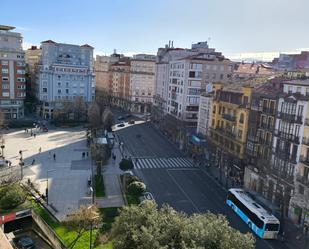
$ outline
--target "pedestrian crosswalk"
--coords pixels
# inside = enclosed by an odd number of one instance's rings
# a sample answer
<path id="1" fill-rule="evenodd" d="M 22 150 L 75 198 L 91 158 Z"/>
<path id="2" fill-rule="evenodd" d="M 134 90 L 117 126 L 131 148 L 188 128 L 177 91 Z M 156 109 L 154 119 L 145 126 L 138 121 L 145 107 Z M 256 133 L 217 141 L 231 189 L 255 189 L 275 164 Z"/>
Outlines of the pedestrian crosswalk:
<path id="1" fill-rule="evenodd" d="M 140 158 L 133 160 L 135 169 L 145 169 L 164 168 L 193 168 L 194 166 L 191 160 L 186 158 L 178 157 L 174 158 Z"/>

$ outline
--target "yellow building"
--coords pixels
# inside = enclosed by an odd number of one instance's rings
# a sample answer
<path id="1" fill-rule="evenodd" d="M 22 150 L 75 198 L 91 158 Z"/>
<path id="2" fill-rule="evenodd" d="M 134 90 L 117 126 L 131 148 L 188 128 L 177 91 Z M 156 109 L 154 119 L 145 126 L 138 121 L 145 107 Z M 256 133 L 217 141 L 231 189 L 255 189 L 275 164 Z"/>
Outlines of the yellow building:
<path id="1" fill-rule="evenodd" d="M 214 92 L 212 122 L 211 120 L 209 142 L 214 146 L 213 154 L 215 154 L 216 161 L 219 166 L 226 176 L 230 176 L 232 181 L 241 185 L 244 171 L 244 162 L 246 143 L 248 128 L 248 122 L 253 88 L 248 86 L 229 86 L 223 87 L 221 83 L 217 83 L 212 85 Z"/>

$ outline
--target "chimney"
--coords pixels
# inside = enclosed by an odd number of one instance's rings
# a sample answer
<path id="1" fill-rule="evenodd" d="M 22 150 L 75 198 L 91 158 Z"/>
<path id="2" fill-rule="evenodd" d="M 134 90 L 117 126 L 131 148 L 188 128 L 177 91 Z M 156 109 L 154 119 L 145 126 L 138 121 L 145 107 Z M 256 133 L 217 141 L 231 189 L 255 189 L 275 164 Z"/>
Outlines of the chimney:
<path id="1" fill-rule="evenodd" d="M 174 48 L 173 45 L 173 41 L 171 41 L 171 47 Z"/>
<path id="2" fill-rule="evenodd" d="M 116 54 L 116 49 L 114 49 L 114 54 Z"/>
<path id="3" fill-rule="evenodd" d="M 168 48 L 169 47 L 170 48 L 171 41 L 169 40 Z"/>

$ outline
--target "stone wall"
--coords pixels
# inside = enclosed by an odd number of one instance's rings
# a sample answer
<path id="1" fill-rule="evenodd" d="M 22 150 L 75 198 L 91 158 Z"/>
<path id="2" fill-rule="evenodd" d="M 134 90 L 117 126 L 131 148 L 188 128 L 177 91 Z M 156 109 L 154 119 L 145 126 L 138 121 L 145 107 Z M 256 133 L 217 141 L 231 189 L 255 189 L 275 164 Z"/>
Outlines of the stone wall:
<path id="1" fill-rule="evenodd" d="M 1 228 L 0 231 L 0 248 L 3 249 L 13 249 L 13 248 L 7 239 L 5 235 L 2 230 Z"/>
<path id="2" fill-rule="evenodd" d="M 66 248 L 62 242 L 56 234 L 46 222 L 38 215 L 33 211 L 32 212 L 32 216 L 33 220 L 39 227 L 49 240 L 53 246 L 54 249 L 66 249 Z M 3 248 L 1 247 L 0 247 L 1 249 Z"/>

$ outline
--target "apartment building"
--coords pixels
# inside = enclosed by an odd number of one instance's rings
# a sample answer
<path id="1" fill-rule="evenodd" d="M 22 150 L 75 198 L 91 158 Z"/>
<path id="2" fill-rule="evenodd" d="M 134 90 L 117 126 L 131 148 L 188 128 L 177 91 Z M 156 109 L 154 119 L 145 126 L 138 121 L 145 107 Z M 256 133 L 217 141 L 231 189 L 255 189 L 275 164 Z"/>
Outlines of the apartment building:
<path id="1" fill-rule="evenodd" d="M 273 143 L 279 98 L 282 92 L 282 79 L 275 79 L 265 83 L 253 90 L 252 97 L 252 103 L 251 105 L 248 123 L 248 131 L 246 149 L 247 164 L 245 170 L 244 183 L 244 187 L 248 190 L 257 194 L 269 203 L 274 212 L 278 212 L 278 205 L 273 205 L 275 201 L 275 194 L 273 186 L 278 176 L 272 171 L 271 160 L 273 153 Z"/>
<path id="2" fill-rule="evenodd" d="M 150 107 L 153 102 L 154 91 L 155 85 L 155 63 L 156 57 L 153 55 L 139 54 L 134 56 L 131 60 L 130 75 L 130 98 L 133 103 L 132 111 L 144 113 L 145 112 L 150 112 Z"/>
<path id="3" fill-rule="evenodd" d="M 118 62 L 123 56 L 119 54 L 117 54 L 115 50 L 114 53 L 109 56 L 101 56 L 97 55 L 94 64 L 95 79 L 96 85 L 95 83 L 96 89 L 98 91 L 102 90 L 108 93 L 111 93 L 111 85 L 110 66 L 113 64 Z"/>
<path id="4" fill-rule="evenodd" d="M 88 103 L 92 102 L 95 92 L 95 87 L 93 67 L 93 47 L 86 44 L 81 46 L 61 43 L 57 43 L 51 40 L 41 42 L 42 53 L 38 67 L 36 90 L 37 98 L 42 102 L 42 106 L 40 112 L 43 117 L 48 118 L 53 118 L 53 110 L 56 108 L 62 108 L 62 103 L 67 101 L 72 102 L 76 96 L 81 96 L 87 104 Z"/>
<path id="5" fill-rule="evenodd" d="M 245 152 L 248 128 L 248 123 L 253 87 L 238 84 L 238 85 L 223 86 L 222 84 L 214 83 L 213 85 L 214 93 L 211 125 L 208 140 L 210 147 L 210 154 L 215 162 L 215 164 L 219 166 L 221 172 L 231 179 L 234 184 L 242 185 L 245 166 Z"/>
<path id="6" fill-rule="evenodd" d="M 233 63 L 217 52 L 208 52 L 190 56 L 169 62 L 170 67 L 169 72 L 169 82 L 167 104 L 167 113 L 173 116 L 177 119 L 185 122 L 186 126 L 196 127 L 197 125 L 200 94 L 207 89 L 205 85 L 213 82 L 227 82 L 231 75 L 233 67 Z"/>
<path id="7" fill-rule="evenodd" d="M 15 28 L 10 26 L 0 25 L 0 78 L 1 82 L 0 97 L 0 108 L 4 114 L 6 119 L 18 119 L 24 117 L 24 99 L 26 95 L 25 62 L 24 55 L 22 48 L 22 38 L 21 34 L 16 32 L 11 32 Z"/>
<path id="8" fill-rule="evenodd" d="M 205 92 L 200 95 L 199 110 L 198 114 L 197 133 L 202 135 L 206 137 L 207 136 L 209 135 L 209 131 L 212 119 L 213 98 L 213 94 L 209 92 Z"/>
<path id="9" fill-rule="evenodd" d="M 273 145 L 275 153 L 272 158 L 273 169 L 277 175 L 277 180 L 274 184 L 275 191 L 278 195 L 278 200 L 281 196 L 281 206 L 285 215 L 289 215 L 296 223 L 303 224 L 309 221 L 307 214 L 309 207 L 308 203 L 309 192 L 308 175 L 309 165 L 308 161 L 309 155 L 309 145 L 308 141 L 309 133 L 309 124 L 308 120 L 309 116 L 309 80 L 291 80 L 283 83 L 283 94 L 279 100 L 275 134 Z"/>

